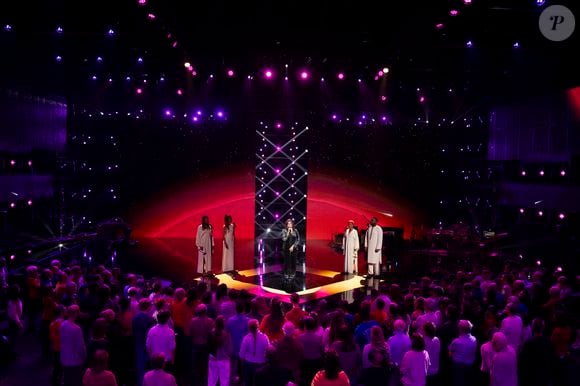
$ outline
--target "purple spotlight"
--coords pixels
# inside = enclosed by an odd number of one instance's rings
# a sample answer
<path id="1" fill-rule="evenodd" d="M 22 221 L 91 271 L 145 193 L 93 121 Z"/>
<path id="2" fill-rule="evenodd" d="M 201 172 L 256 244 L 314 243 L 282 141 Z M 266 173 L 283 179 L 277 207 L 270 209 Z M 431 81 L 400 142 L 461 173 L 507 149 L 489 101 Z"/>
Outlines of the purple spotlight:
<path id="1" fill-rule="evenodd" d="M 32 163 L 33 165 L 32 160 L 29 160 L 28 162 L 28 166 L 31 167 L 32 167 Z"/>
<path id="2" fill-rule="evenodd" d="M 12 26 L 10 24 L 6 24 L 4 27 L 4 29 L 7 33 L 8 32 L 12 31 Z"/>
<path id="3" fill-rule="evenodd" d="M 337 115 L 335 114 L 333 114 L 332 117 L 333 120 L 336 120 L 337 119 Z"/>
<path id="4" fill-rule="evenodd" d="M 387 99 L 388 98 L 384 95 L 381 96 L 381 101 L 385 102 Z"/>
<path id="5" fill-rule="evenodd" d="M 337 76 L 339 80 L 343 80 L 345 77 L 344 73 L 340 72 Z"/>
<path id="6" fill-rule="evenodd" d="M 279 196 L 280 194 L 280 192 L 275 192 L 276 196 Z"/>
<path id="7" fill-rule="evenodd" d="M 268 69 L 266 70 L 265 70 L 264 74 L 267 79 L 271 79 L 273 77 L 273 73 L 272 70 Z"/>
<path id="8" fill-rule="evenodd" d="M 56 59 L 57 62 L 61 62 L 62 60 L 62 56 L 58 55 L 57 55 L 55 59 Z"/>
<path id="9" fill-rule="evenodd" d="M 358 81 L 360 84 L 362 81 L 362 79 L 359 78 Z"/>
<path id="10" fill-rule="evenodd" d="M 93 80 L 97 80 L 97 76 L 95 75 L 94 75 L 90 78 Z"/>
<path id="11" fill-rule="evenodd" d="M 378 77 L 380 77 L 384 75 L 384 73 L 381 69 L 379 72 L 378 70 Z"/>
<path id="12" fill-rule="evenodd" d="M 28 200 L 27 203 L 29 206 L 32 206 L 33 202 L 32 200 Z"/>
<path id="13" fill-rule="evenodd" d="M 540 176 L 544 176 L 545 172 L 542 170 L 540 170 L 539 174 Z"/>
<path id="14" fill-rule="evenodd" d="M 115 31 L 113 29 L 109 29 L 107 32 L 107 33 L 109 36 L 113 36 L 115 35 Z"/>
<path id="15" fill-rule="evenodd" d="M 422 96 L 419 98 L 419 102 L 422 103 L 426 102 L 425 101 L 425 97 L 423 96 Z"/>
<path id="16" fill-rule="evenodd" d="M 142 57 L 138 57 L 137 62 L 139 63 L 143 63 L 143 58 Z"/>
<path id="17" fill-rule="evenodd" d="M 519 41 L 518 43 L 517 41 L 513 43 L 513 48 L 519 48 L 520 46 Z"/>
<path id="18" fill-rule="evenodd" d="M 15 160 L 11 160 L 10 163 L 11 166 L 15 166 L 16 162 Z"/>
<path id="19" fill-rule="evenodd" d="M 466 43 L 466 47 L 471 48 L 473 46 L 473 42 L 470 40 L 469 39 Z"/>
<path id="20" fill-rule="evenodd" d="M 147 4 L 147 0 L 138 0 L 138 4 L 141 6 L 143 6 Z"/>
<path id="21" fill-rule="evenodd" d="M 559 217 L 559 219 L 563 220 L 565 218 L 565 214 L 564 213 L 560 213 L 558 217 Z"/>
<path id="22" fill-rule="evenodd" d="M 564 170 L 563 169 L 560 173 L 561 176 L 565 176 L 566 175 L 566 171 Z"/>
<path id="23" fill-rule="evenodd" d="M 230 70 L 227 71 L 228 78 L 229 77 L 233 77 L 234 75 L 234 71 L 230 69 Z"/>
<path id="24" fill-rule="evenodd" d="M 282 124 L 279 122 L 277 122 L 275 126 L 278 130 L 279 129 L 282 128 Z"/>
<path id="25" fill-rule="evenodd" d="M 63 33 L 63 28 L 61 26 L 57 26 L 56 31 L 56 33 L 60 34 Z"/>
<path id="26" fill-rule="evenodd" d="M 542 6 L 545 2 L 545 0 L 536 0 L 536 5 L 538 6 Z"/>
<path id="27" fill-rule="evenodd" d="M 143 93 L 143 92 L 142 88 L 137 88 L 136 91 L 137 94 L 139 95 Z"/>
<path id="28" fill-rule="evenodd" d="M 170 115 L 171 117 L 172 113 L 170 109 L 166 109 L 164 112 L 165 116 L 169 117 Z"/>
<path id="29" fill-rule="evenodd" d="M 453 10 L 450 10 L 449 15 L 452 16 L 457 16 L 459 13 L 459 11 L 455 9 L 451 9 Z"/>
<path id="30" fill-rule="evenodd" d="M 150 12 L 147 16 L 149 20 L 155 20 L 156 18 L 155 14 L 151 13 Z"/>
<path id="31" fill-rule="evenodd" d="M 277 219 L 279 218 L 279 214 L 277 213 L 273 216 Z"/>
<path id="32" fill-rule="evenodd" d="M 223 118 L 224 114 L 223 111 L 218 111 L 216 115 L 220 118 Z"/>
<path id="33" fill-rule="evenodd" d="M 470 5 L 472 2 L 472 0 L 463 0 L 464 4 L 466 5 Z"/>
<path id="34" fill-rule="evenodd" d="M 199 116 L 203 115 L 202 114 L 202 112 L 203 111 L 199 110 L 195 113 Z"/>
<path id="35" fill-rule="evenodd" d="M 196 122 L 200 119 L 196 116 L 195 116 L 191 119 L 195 122 Z"/>
<path id="36" fill-rule="evenodd" d="M 277 174 L 280 174 L 280 169 L 278 168 L 276 168 L 275 171 Z M 280 193 L 277 192 L 276 194 L 278 195 Z"/>
<path id="37" fill-rule="evenodd" d="M 306 71 L 302 71 L 300 75 L 301 79 L 305 80 L 308 79 L 309 75 L 310 74 Z"/>
<path id="38" fill-rule="evenodd" d="M 279 151 L 281 150 L 281 147 L 280 146 L 276 146 L 276 150 Z"/>
<path id="39" fill-rule="evenodd" d="M 440 30 L 444 28 L 444 24 L 442 23 L 438 23 L 435 25 L 436 29 Z"/>
<path id="40" fill-rule="evenodd" d="M 383 121 L 387 121 L 387 117 L 386 116 L 382 116 L 381 119 Z"/>
<path id="41" fill-rule="evenodd" d="M 543 211 L 538 211 L 538 214 L 540 217 L 543 216 L 544 212 L 543 214 Z"/>
<path id="42" fill-rule="evenodd" d="M 15 202 L 11 202 L 10 204 L 10 208 L 15 208 L 16 207 L 16 203 Z"/>
<path id="43" fill-rule="evenodd" d="M 177 95 L 181 96 L 182 94 L 183 96 L 183 90 L 181 89 L 177 89 L 176 91 Z"/>
<path id="44" fill-rule="evenodd" d="M 519 211 L 522 215 L 525 211 L 524 208 L 520 208 Z"/>

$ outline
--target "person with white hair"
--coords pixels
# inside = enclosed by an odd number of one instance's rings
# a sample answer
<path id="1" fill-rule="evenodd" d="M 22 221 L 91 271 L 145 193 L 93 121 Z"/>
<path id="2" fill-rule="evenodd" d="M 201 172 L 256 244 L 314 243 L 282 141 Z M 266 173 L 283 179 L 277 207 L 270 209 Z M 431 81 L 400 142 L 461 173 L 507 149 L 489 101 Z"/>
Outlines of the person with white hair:
<path id="1" fill-rule="evenodd" d="M 347 227 L 345 231 L 342 244 L 342 248 L 345 259 L 344 268 L 344 272 L 351 274 L 356 274 L 358 270 L 358 253 L 360 245 L 359 244 L 359 237 L 357 229 L 355 229 L 354 224 L 354 220 L 349 220 Z"/>
<path id="2" fill-rule="evenodd" d="M 399 319 L 394 322 L 394 333 L 388 340 L 388 345 L 390 349 L 391 355 L 391 359 L 395 367 L 398 367 L 401 363 L 404 355 L 407 351 L 411 349 L 411 340 L 406 331 L 406 324 L 403 320 Z"/>
<path id="3" fill-rule="evenodd" d="M 508 341 L 505 335 L 501 332 L 496 332 L 492 338 L 492 343 L 494 354 L 491 360 L 490 373 L 490 386 L 518 386 L 517 371 L 517 359 L 515 351 L 512 347 L 508 345 Z"/>
<path id="4" fill-rule="evenodd" d="M 449 346 L 449 351 L 452 361 L 453 375 L 455 382 L 455 386 L 462 386 L 472 384 L 472 369 L 476 358 L 477 346 L 477 340 L 471 333 L 472 325 L 470 321 L 466 320 L 459 320 L 458 327 L 459 337 L 453 340 Z"/>

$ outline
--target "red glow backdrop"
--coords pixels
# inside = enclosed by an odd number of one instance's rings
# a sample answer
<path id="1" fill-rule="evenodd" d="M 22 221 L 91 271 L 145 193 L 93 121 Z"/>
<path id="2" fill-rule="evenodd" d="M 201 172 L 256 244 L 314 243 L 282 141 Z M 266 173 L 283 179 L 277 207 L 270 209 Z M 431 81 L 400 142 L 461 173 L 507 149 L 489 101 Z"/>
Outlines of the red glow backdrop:
<path id="1" fill-rule="evenodd" d="M 243 254 L 245 261 L 249 262 L 253 256 L 255 179 L 253 168 L 248 167 L 226 173 L 222 172 L 213 174 L 202 182 L 193 182 L 173 187 L 152 197 L 146 202 L 139 205 L 130 217 L 134 238 L 179 239 L 179 249 L 189 249 L 181 251 L 184 255 L 191 256 L 197 227 L 203 215 L 208 215 L 215 230 L 216 249 L 214 256 L 221 256 L 221 229 L 224 213 L 231 214 L 237 226 L 236 255 Z M 352 178 L 346 179 L 337 172 L 310 172 L 308 178 L 308 192 L 307 229 L 306 240 L 316 240 L 331 241 L 334 235 L 343 231 L 349 219 L 354 219 L 359 229 L 365 229 L 369 218 L 375 215 L 383 227 L 403 227 L 407 238 L 413 224 L 422 224 L 422 218 L 409 203 L 377 193 L 368 181 L 356 181 Z"/>

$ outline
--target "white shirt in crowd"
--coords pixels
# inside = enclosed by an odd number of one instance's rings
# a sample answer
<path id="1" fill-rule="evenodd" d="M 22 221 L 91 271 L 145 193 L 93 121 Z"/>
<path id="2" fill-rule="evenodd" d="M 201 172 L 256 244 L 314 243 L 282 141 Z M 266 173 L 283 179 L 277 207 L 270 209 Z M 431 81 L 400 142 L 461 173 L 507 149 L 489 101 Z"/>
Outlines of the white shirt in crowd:
<path id="1" fill-rule="evenodd" d="M 440 341 L 438 337 L 430 338 L 426 336 L 424 338 L 425 346 L 425 350 L 429 353 L 430 364 L 427 375 L 434 375 L 438 374 L 439 368 L 439 361 L 440 355 L 441 345 Z"/>
<path id="2" fill-rule="evenodd" d="M 255 337 L 252 333 L 248 333 L 243 339 L 241 344 L 239 357 L 243 360 L 250 362 L 259 364 L 266 363 L 266 350 L 269 345 L 269 341 L 267 336 L 261 332 L 257 330 Z"/>
<path id="3" fill-rule="evenodd" d="M 430 358 L 428 352 L 424 350 L 420 352 L 419 351 L 409 350 L 404 354 L 401 365 L 400 364 L 401 380 L 403 386 L 424 386 L 426 383 L 426 378 L 430 363 Z"/>
<path id="4" fill-rule="evenodd" d="M 500 331 L 503 332 L 507 339 L 509 345 L 517 352 L 521 343 L 522 339 L 523 325 L 522 319 L 517 315 L 509 316 L 502 320 L 501 325 Z"/>
<path id="5" fill-rule="evenodd" d="M 147 334 L 146 343 L 147 350 L 150 355 L 157 353 L 164 353 L 165 357 L 168 362 L 173 362 L 176 343 L 174 331 L 167 325 L 161 325 L 157 325 L 152 327 Z"/>

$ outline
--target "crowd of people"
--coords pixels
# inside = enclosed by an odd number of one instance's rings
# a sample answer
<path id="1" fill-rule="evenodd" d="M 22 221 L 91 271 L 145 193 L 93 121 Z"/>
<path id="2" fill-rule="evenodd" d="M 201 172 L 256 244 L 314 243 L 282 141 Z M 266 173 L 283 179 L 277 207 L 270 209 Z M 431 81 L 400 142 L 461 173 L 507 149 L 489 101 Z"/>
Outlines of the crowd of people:
<path id="1" fill-rule="evenodd" d="M 306 301 L 294 292 L 287 303 L 276 297 L 255 296 L 208 280 L 200 280 L 174 286 L 162 281 L 130 273 L 124 275 L 119 268 L 68 266 L 55 259 L 46 267 L 29 266 L 23 279 L 19 281 L 9 275 L 2 261 L 2 314 L 0 329 L 13 360 L 19 360 L 19 338 L 23 333 L 36 335 L 46 358 L 53 362 L 51 385 L 144 385 L 273 386 L 290 384 L 320 386 L 332 385 L 391 386 L 431 385 L 552 386 L 577 385 L 580 366 L 580 339 L 578 319 L 579 277 L 569 277 L 560 272 L 509 267 L 500 273 L 481 268 L 474 272 L 434 272 L 431 276 L 403 282 L 382 281 L 377 288 L 357 288 L 348 296 L 332 296 L 314 301 Z"/>

